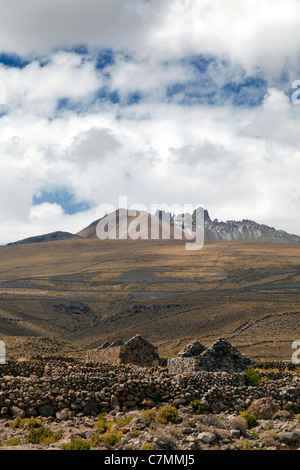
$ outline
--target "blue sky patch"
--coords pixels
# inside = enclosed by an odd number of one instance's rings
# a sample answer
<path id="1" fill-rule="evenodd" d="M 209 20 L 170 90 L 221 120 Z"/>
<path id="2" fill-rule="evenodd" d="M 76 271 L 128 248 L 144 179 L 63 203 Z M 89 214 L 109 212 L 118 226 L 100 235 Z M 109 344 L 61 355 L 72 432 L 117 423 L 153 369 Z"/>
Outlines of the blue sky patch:
<path id="1" fill-rule="evenodd" d="M 207 57 L 203 55 L 198 55 L 192 57 L 187 60 L 184 60 L 183 63 L 185 63 L 194 67 L 197 71 L 201 73 L 205 73 L 206 72 L 208 67 L 211 63 L 215 61 L 215 60 L 212 56 Z"/>
<path id="2" fill-rule="evenodd" d="M 76 201 L 74 195 L 65 188 L 60 188 L 52 191 L 47 190 L 43 190 L 38 194 L 33 197 L 33 205 L 38 205 L 42 204 L 46 202 L 53 204 L 55 203 L 61 206 L 66 214 L 70 215 L 87 210 L 91 207 L 87 202 L 80 202 Z"/>
<path id="3" fill-rule="evenodd" d="M 30 61 L 25 59 L 18 55 L 14 54 L 1 53 L 0 56 L 0 64 L 2 64 L 8 67 L 13 68 L 19 68 L 21 69 L 27 66 L 30 62 Z"/>
<path id="4" fill-rule="evenodd" d="M 168 102 L 175 101 L 183 105 L 201 104 L 212 105 L 222 105 L 229 101 L 235 106 L 247 106 L 251 107 L 260 105 L 267 91 L 267 82 L 261 78 L 253 77 L 242 78 L 238 81 L 229 81 L 221 86 L 212 79 L 209 74 L 203 74 L 197 79 L 183 83 L 175 83 L 165 89 Z"/>
<path id="5" fill-rule="evenodd" d="M 237 106 L 255 106 L 260 105 L 267 91 L 267 83 L 263 79 L 255 77 L 248 77 L 242 82 L 235 83 L 231 82 L 228 83 L 221 89 L 225 99 L 227 98 L 232 99 L 233 104 Z"/>
<path id="6" fill-rule="evenodd" d="M 109 65 L 113 65 L 115 62 L 114 52 L 110 49 L 103 49 L 98 52 L 95 64 L 97 70 L 98 69 L 103 69 Z"/>

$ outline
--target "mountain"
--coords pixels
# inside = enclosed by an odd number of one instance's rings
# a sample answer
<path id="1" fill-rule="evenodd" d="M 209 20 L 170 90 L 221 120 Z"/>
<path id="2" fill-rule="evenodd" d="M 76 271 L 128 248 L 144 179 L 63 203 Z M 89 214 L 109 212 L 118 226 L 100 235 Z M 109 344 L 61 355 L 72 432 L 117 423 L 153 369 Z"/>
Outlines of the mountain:
<path id="1" fill-rule="evenodd" d="M 74 238 L 79 239 L 127 239 L 125 238 L 146 240 L 151 239 L 189 239 L 190 231 L 184 221 L 190 220 L 194 229 L 195 225 L 195 210 L 193 214 L 173 214 L 158 210 L 155 216 L 144 211 L 137 211 L 133 217 L 129 211 L 124 209 L 119 209 L 94 221 L 88 226 L 84 228 L 75 234 L 60 231 L 28 238 L 7 245 L 20 245 L 65 240 Z M 247 241 L 270 242 L 293 243 L 300 243 L 300 236 L 288 233 L 251 220 L 245 219 L 241 221 L 230 221 L 222 222 L 217 219 L 211 220 L 208 211 L 204 209 L 204 241 Z"/>
<path id="2" fill-rule="evenodd" d="M 51 233 L 50 233 L 31 237 L 11 243 L 10 242 L 7 246 L 23 245 L 47 242 L 64 240 L 71 239 L 78 239 L 82 238 L 78 235 L 67 232 L 60 231 L 56 231 Z"/>
<path id="3" fill-rule="evenodd" d="M 140 238 L 145 239 L 150 238 L 150 232 L 151 224 L 159 223 L 160 229 L 160 239 L 168 238 L 168 233 L 171 232 L 170 239 L 176 238 L 184 238 L 184 219 L 182 215 L 178 215 L 167 213 L 163 211 L 157 211 L 156 215 L 151 215 L 146 212 L 140 212 L 134 217 L 128 215 L 128 211 L 123 210 L 119 210 L 95 221 L 87 227 L 76 234 L 85 239 L 94 239 L 99 238 L 97 235 L 97 225 L 102 222 L 108 226 L 114 227 L 113 223 L 116 221 L 116 225 L 117 233 L 121 234 L 120 238 L 125 235 L 128 227 L 132 227 L 132 231 L 129 230 L 130 239 L 135 229 L 134 221 L 137 216 L 143 228 L 140 232 Z M 211 220 L 208 211 L 204 209 L 204 240 L 209 241 L 250 241 L 292 243 L 300 243 L 300 236 L 288 233 L 250 220 L 244 219 L 241 221 L 230 221 L 222 222 L 217 219 Z M 190 217 L 195 227 L 195 212 L 192 214 L 184 214 L 185 218 Z M 112 238 L 112 231 L 107 231 L 102 238 Z"/>
<path id="4" fill-rule="evenodd" d="M 128 210 L 122 209 L 117 210 L 93 222 L 87 227 L 76 234 L 79 236 L 86 239 L 105 239 L 107 238 L 112 239 L 116 238 L 121 239 L 126 239 L 127 237 L 131 239 L 149 239 L 153 238 L 153 227 L 155 227 L 157 231 L 157 238 L 162 239 L 182 239 L 182 229 L 171 224 L 164 220 L 159 219 L 159 218 L 144 211 L 136 211 L 136 215 L 132 216 Z M 97 228 L 102 227 L 102 230 L 97 232 Z"/>
<path id="5" fill-rule="evenodd" d="M 272 242 L 300 243 L 300 236 L 288 233 L 263 224 L 260 224 L 254 221 L 245 219 L 241 221 L 231 221 L 221 222 L 216 219 L 212 221 L 205 210 L 205 240 L 240 241 L 249 241 Z"/>

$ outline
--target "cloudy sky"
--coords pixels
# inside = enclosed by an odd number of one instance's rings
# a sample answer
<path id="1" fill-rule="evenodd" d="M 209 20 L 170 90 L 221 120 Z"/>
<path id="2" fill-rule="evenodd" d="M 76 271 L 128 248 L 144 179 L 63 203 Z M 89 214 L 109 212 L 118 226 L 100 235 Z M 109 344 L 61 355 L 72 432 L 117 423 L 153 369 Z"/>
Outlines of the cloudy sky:
<path id="1" fill-rule="evenodd" d="M 119 196 L 127 195 L 129 204 L 143 204 L 150 209 L 152 204 L 202 204 L 213 218 L 225 221 L 246 218 L 300 235 L 300 107 L 296 99 L 300 70 L 300 0 L 0 0 L 0 244 L 55 230 L 76 232 L 96 219 L 102 204 L 118 205 Z"/>

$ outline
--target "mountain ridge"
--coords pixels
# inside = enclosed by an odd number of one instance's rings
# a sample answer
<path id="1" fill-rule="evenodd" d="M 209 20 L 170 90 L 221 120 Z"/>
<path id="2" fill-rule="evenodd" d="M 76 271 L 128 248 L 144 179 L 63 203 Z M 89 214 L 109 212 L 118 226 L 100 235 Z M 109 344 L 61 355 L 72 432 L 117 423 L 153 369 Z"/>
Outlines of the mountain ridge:
<path id="1" fill-rule="evenodd" d="M 155 225 L 159 231 L 158 239 L 184 239 L 185 235 L 183 214 L 177 215 L 159 211 L 154 215 L 144 212 L 136 211 L 136 215 L 132 216 L 126 209 L 118 209 L 96 220 L 75 234 L 69 232 L 57 231 L 50 233 L 31 237 L 7 244 L 9 246 L 56 241 L 74 238 L 81 239 L 94 239 L 101 238 L 101 231 L 97 233 L 97 227 L 102 223 L 101 227 L 103 238 L 119 239 L 128 237 L 138 239 L 151 239 L 151 224 Z M 204 213 L 204 241 L 247 241 L 295 243 L 300 243 L 300 236 L 295 234 L 291 234 L 283 230 L 278 230 L 265 224 L 261 224 L 249 219 L 221 221 L 217 219 L 211 220 L 208 212 L 205 208 Z M 193 227 L 195 226 L 195 210 L 193 214 L 184 214 L 192 219 Z M 111 232 L 103 230 L 105 225 L 111 225 Z M 137 230 L 139 225 L 141 226 L 139 231 Z"/>

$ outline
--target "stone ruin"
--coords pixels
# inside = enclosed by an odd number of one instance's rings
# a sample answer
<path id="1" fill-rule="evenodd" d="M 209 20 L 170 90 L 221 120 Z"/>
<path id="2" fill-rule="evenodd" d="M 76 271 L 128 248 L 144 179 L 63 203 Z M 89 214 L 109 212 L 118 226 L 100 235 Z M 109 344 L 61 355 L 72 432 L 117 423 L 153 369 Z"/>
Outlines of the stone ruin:
<path id="1" fill-rule="evenodd" d="M 249 358 L 241 353 L 224 338 L 219 338 L 209 349 L 199 341 L 194 341 L 187 345 L 175 358 L 169 359 L 165 362 L 171 374 L 187 374 L 199 371 L 206 371 L 217 372 L 221 371 L 230 372 L 241 372 L 252 365 Z M 125 343 L 121 340 L 117 340 L 112 343 L 106 342 L 101 346 L 95 349 L 87 350 L 85 363 L 131 364 L 143 367 L 154 367 L 162 364 L 165 361 L 159 357 L 157 348 L 140 335 L 136 335 Z"/>
<path id="2" fill-rule="evenodd" d="M 114 341 L 112 344 L 106 342 L 98 348 L 87 351 L 86 358 L 86 362 L 95 363 L 126 364 L 132 364 L 143 367 L 153 367 L 159 365 L 160 361 L 157 348 L 154 346 L 140 335 L 136 335 L 125 343 L 121 340 Z"/>
<path id="3" fill-rule="evenodd" d="M 250 367 L 251 367 L 251 362 L 248 357 L 241 353 L 224 338 L 220 338 L 209 348 L 208 348 L 198 341 L 193 341 L 182 350 L 178 354 L 176 357 L 168 360 L 168 369 L 170 373 L 179 374 L 193 373 L 199 371 L 211 371 L 215 372 L 219 371 L 232 372 L 241 372 Z"/>

